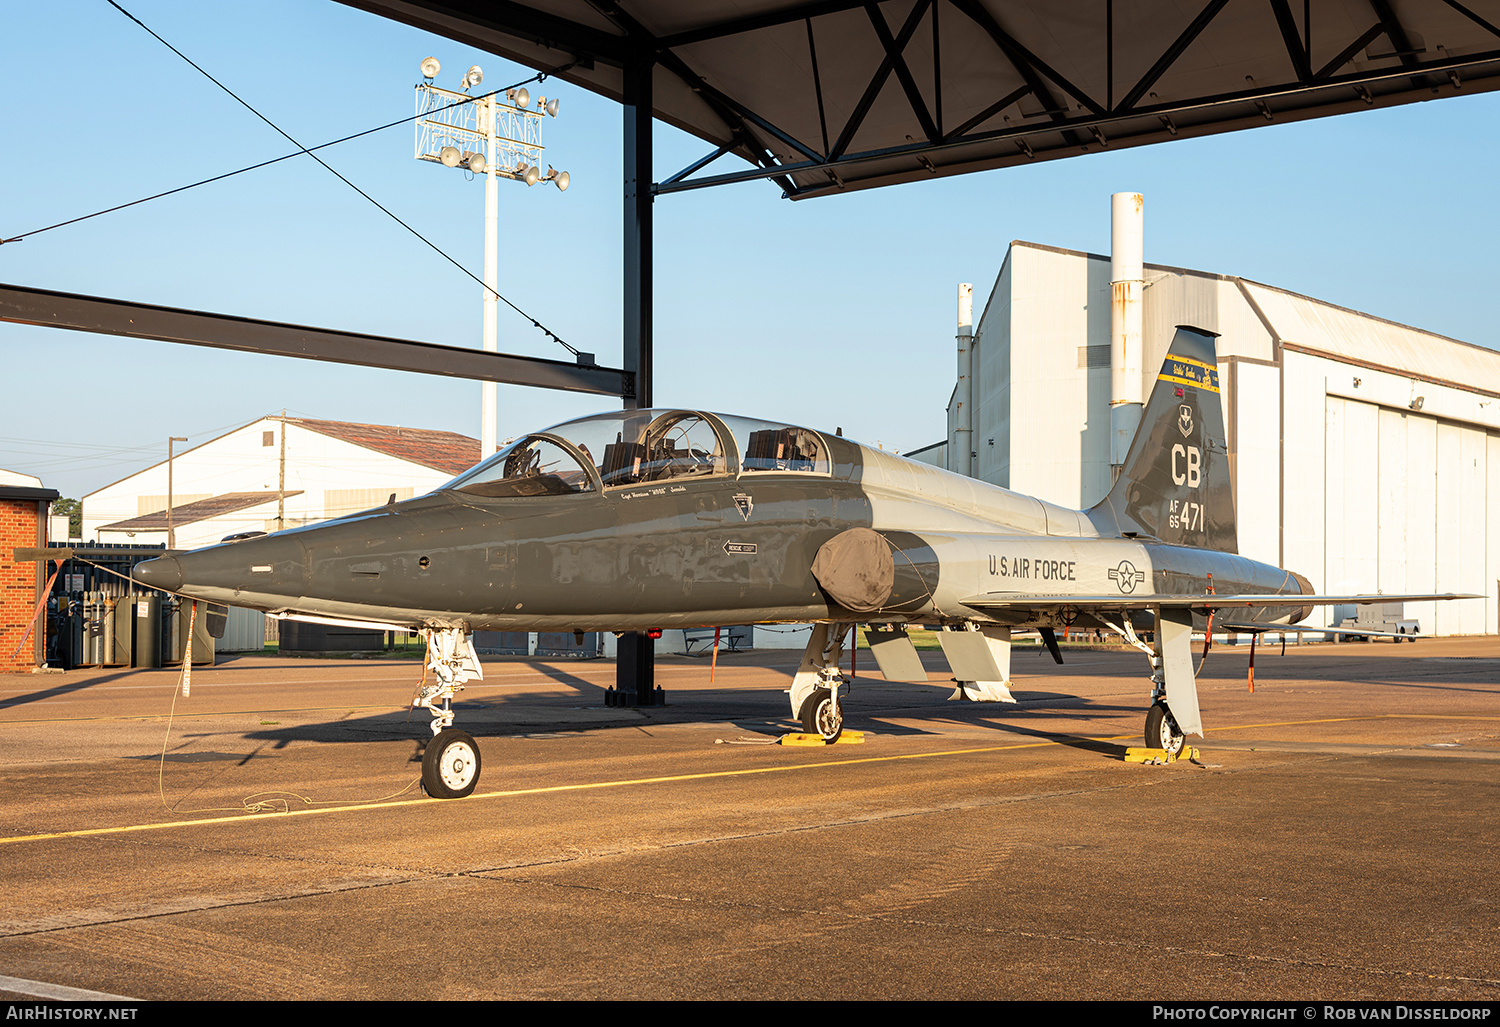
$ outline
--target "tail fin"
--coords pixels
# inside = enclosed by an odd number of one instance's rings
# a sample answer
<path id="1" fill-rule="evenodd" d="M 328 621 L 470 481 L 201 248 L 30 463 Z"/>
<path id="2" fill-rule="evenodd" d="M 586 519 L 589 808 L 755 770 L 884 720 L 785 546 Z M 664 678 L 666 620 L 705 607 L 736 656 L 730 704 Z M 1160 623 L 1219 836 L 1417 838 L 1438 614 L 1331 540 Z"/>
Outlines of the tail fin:
<path id="1" fill-rule="evenodd" d="M 1144 535 L 1168 543 L 1237 553 L 1237 532 L 1225 430 L 1221 407 L 1214 334 L 1179 325 L 1151 394 L 1120 474 L 1105 499 L 1087 513 L 1099 530 Z"/>

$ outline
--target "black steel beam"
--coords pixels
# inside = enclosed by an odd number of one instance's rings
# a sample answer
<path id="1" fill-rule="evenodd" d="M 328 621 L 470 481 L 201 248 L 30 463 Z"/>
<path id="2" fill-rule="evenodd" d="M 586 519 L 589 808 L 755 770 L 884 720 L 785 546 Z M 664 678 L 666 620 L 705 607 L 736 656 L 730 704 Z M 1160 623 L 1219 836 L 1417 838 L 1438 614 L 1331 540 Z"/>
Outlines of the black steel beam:
<path id="1" fill-rule="evenodd" d="M 635 374 L 635 396 L 624 399 L 626 409 L 649 408 L 653 402 L 653 200 L 653 91 L 654 55 L 643 46 L 624 68 L 623 127 L 623 364 Z M 616 694 L 626 705 L 653 705 L 656 695 L 654 688 L 654 641 L 647 634 L 628 632 L 618 637 L 616 664 Z"/>
<path id="2" fill-rule="evenodd" d="M 874 73 L 861 98 L 856 105 L 828 156 L 835 161 L 844 154 L 895 67 L 896 60 L 909 41 L 932 0 L 918 0 L 911 10 L 900 32 L 894 40 L 894 46 L 886 48 L 886 55 Z"/>
<path id="3" fill-rule="evenodd" d="M 988 9 L 976 0 L 952 0 L 953 6 L 972 20 L 985 31 L 1032 88 L 1038 98 L 1050 112 L 1060 106 L 1037 78 L 1039 74 L 1051 80 L 1086 109 L 1102 116 L 1106 111 L 1098 102 L 1072 83 L 1002 28 Z"/>
<path id="4" fill-rule="evenodd" d="M 830 145 L 829 141 L 824 96 L 821 82 L 811 17 L 805 20 L 815 93 L 817 101 L 823 151 L 826 156 Z"/>
<path id="5" fill-rule="evenodd" d="M 1026 95 L 1031 92 L 1031 86 L 1023 84 L 962 124 L 942 138 L 945 143 L 961 137 L 971 129 L 977 127 L 1013 104 Z"/>
<path id="6" fill-rule="evenodd" d="M 912 143 L 843 155 L 835 160 L 784 164 L 774 169 L 750 169 L 698 179 L 684 179 L 657 185 L 654 192 L 665 194 L 765 178 L 811 173 L 836 173 L 844 166 L 899 157 L 919 158 L 956 153 L 968 147 L 1001 139 L 1021 139 L 1058 133 L 1068 137 L 1077 129 L 1126 125 L 1144 118 L 1187 114 L 1225 106 L 1246 105 L 1277 99 L 1293 99 L 1307 95 L 1413 77 L 1408 69 L 1367 72 L 1327 78 L 1332 62 L 1315 76 L 1313 86 L 1299 83 L 1253 89 L 1143 106 L 1100 118 L 1087 113 L 1070 118 L 1063 114 L 1047 112 L 1055 121 L 948 137 L 938 144 Z M 1500 49 L 1422 65 L 1423 72 L 1431 74 L 1496 68 L 1500 63 Z M 818 189 L 806 188 L 793 195 L 816 194 Z M 1371 31 L 1376 37 L 1384 30 L 1378 23 Z"/>
<path id="7" fill-rule="evenodd" d="M 254 353 L 324 361 L 466 379 L 626 397 L 635 393 L 636 376 L 632 371 L 531 357 L 489 353 L 481 350 L 331 330 L 10 285 L 0 284 L 0 321 L 18 323 Z"/>
<path id="8" fill-rule="evenodd" d="M 1402 24 L 1387 0 L 1369 0 L 1371 7 L 1382 25 L 1398 60 L 1407 67 L 1415 66 L 1418 62 L 1413 45 Z M 1420 80 L 1414 78 L 1414 84 Z"/>
<path id="9" fill-rule="evenodd" d="M 1384 32 L 1383 26 L 1378 21 L 1313 75 L 1315 81 L 1322 81 L 1328 79 L 1351 61 L 1356 54 L 1363 50 L 1376 38 Z"/>
<path id="10" fill-rule="evenodd" d="M 824 156 L 728 95 L 707 84 L 679 58 L 671 54 L 663 54 L 660 58 L 661 66 L 676 76 L 707 102 L 732 131 L 749 138 L 748 126 L 754 126 L 809 159 L 820 159 Z"/>
<path id="11" fill-rule="evenodd" d="M 1443 0 L 1447 5 L 1462 14 L 1474 23 L 1479 25 L 1495 36 L 1500 36 L 1500 29 L 1475 13 L 1457 0 Z"/>
<path id="12" fill-rule="evenodd" d="M 625 38 L 580 24 L 575 21 L 507 0 L 339 0 L 346 5 L 494 52 L 508 40 L 517 38 L 576 56 L 596 58 L 615 65 L 623 64 L 631 43 Z"/>
<path id="13" fill-rule="evenodd" d="M 1311 79 L 1311 70 L 1304 41 L 1300 35 L 1287 0 L 1271 0 L 1272 5 L 1283 40 L 1296 77 L 1299 82 L 1308 83 Z"/>
<path id="14" fill-rule="evenodd" d="M 630 73 L 629 68 L 646 59 L 677 77 L 705 102 L 721 120 L 732 136 L 744 143 L 743 157 L 766 168 L 775 168 L 779 159 L 762 145 L 750 130 L 752 124 L 782 141 L 809 159 L 819 159 L 819 155 L 726 95 L 711 87 L 678 56 L 667 48 L 615 0 L 586 0 L 589 4 L 619 27 L 631 41 L 633 49 L 627 53 L 626 78 Z M 789 180 L 782 183 L 785 190 L 794 189 Z M 630 102 L 622 94 L 622 103 Z"/>
<path id="15" fill-rule="evenodd" d="M 893 69 L 906 94 L 913 113 L 917 118 L 924 135 L 929 142 L 938 142 L 940 134 L 937 126 L 928 110 L 919 88 L 904 59 L 903 50 L 898 49 L 882 14 L 874 4 L 866 6 L 867 14 L 882 46 L 894 62 Z"/>
<path id="16" fill-rule="evenodd" d="M 1128 111 L 1139 101 L 1203 31 L 1225 6 L 1229 0 L 1210 0 L 1199 14 L 1158 59 L 1148 72 L 1140 79 L 1121 102 L 1117 110 Z"/>
<path id="17" fill-rule="evenodd" d="M 725 144 L 712 151 L 663 181 L 663 184 L 669 184 L 685 178 L 716 160 L 740 145 L 740 141 L 736 140 Z"/>
<path id="18" fill-rule="evenodd" d="M 653 65 L 649 54 L 641 53 L 639 60 L 625 67 L 623 119 L 623 360 L 626 370 L 634 374 L 635 388 L 632 396 L 626 397 L 626 408 L 646 408 L 652 406 L 653 297 L 652 86 Z"/>
<path id="19" fill-rule="evenodd" d="M 681 32 L 660 37 L 656 42 L 665 50 L 713 39 L 717 39 L 821 16 L 856 9 L 864 5 L 869 0 L 823 0 L 818 2 L 728 20 Z"/>

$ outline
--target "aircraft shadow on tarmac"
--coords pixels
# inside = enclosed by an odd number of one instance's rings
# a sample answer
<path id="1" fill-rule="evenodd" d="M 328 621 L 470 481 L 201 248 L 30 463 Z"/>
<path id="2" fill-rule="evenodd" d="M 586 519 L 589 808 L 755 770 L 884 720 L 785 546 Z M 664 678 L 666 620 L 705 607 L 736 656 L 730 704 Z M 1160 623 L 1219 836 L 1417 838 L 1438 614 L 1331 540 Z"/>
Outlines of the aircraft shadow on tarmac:
<path id="1" fill-rule="evenodd" d="M 856 679 L 855 694 L 845 702 L 848 728 L 877 737 L 936 737 L 957 729 L 971 742 L 975 731 L 1058 744 L 1123 759 L 1126 745 L 1047 727 L 1079 715 L 1139 714 L 1138 705 L 1101 703 L 1064 692 L 1020 692 L 1017 705 L 949 701 L 936 687 L 915 692 L 903 683 Z M 482 698 L 458 699 L 452 704 L 460 725 L 477 738 L 544 736 L 641 727 L 641 720 L 627 708 L 605 706 L 603 688 L 556 667 L 537 666 L 537 670 L 577 691 L 573 697 L 518 688 Z M 783 691 L 764 689 L 717 689 L 668 694 L 668 706 L 634 708 L 657 724 L 728 723 L 770 742 L 803 729 L 786 711 Z M 430 736 L 423 715 L 405 709 L 298 725 L 268 725 L 243 737 L 281 749 L 294 742 L 336 743 L 405 738 L 414 742 L 417 762 Z"/>
<path id="2" fill-rule="evenodd" d="M 0 710 L 22 707 L 32 703 L 44 702 L 73 694 L 95 686 L 106 684 L 130 677 L 138 671 L 134 668 L 122 667 L 117 672 L 101 676 L 93 676 L 83 679 L 53 678 L 55 682 L 52 686 L 28 693 L 0 699 Z"/>

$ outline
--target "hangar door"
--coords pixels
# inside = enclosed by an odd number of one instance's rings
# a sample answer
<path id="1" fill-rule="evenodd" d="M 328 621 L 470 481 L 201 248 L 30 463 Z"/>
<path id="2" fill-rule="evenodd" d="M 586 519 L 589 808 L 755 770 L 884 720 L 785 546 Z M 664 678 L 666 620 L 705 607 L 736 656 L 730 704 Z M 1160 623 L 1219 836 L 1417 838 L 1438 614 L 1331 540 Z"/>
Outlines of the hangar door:
<path id="1" fill-rule="evenodd" d="M 1327 395 L 1325 414 L 1325 591 L 1330 592 L 1470 592 L 1488 596 L 1487 600 L 1409 604 L 1406 615 L 1419 620 L 1423 634 L 1470 634 L 1496 631 L 1496 582 L 1491 572 L 1500 554 L 1500 435 L 1413 412 Z"/>

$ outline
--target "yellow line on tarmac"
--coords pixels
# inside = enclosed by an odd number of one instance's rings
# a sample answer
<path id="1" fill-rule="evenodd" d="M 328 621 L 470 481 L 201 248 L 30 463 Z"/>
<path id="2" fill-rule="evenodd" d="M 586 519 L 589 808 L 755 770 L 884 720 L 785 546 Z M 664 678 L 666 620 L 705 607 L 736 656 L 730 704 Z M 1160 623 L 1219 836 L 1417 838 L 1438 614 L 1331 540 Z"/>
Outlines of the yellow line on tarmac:
<path id="1" fill-rule="evenodd" d="M 465 801 L 519 797 L 742 776 L 754 774 L 776 773 L 901 760 L 964 755 L 1059 745 L 1059 741 L 1041 741 L 1002 746 L 858 758 L 790 766 L 765 767 L 540 787 L 474 794 Z M 90 837 L 241 822 L 254 819 L 258 823 L 273 819 L 345 812 L 357 812 L 445 802 L 428 797 L 390 802 L 266 813 L 245 813 L 221 817 L 5 837 L 0 837 L 0 845 L 47 840 Z M 1087 741 L 1107 741 L 1112 739 L 1098 738 Z"/>
<path id="2" fill-rule="evenodd" d="M 408 706 L 387 704 L 353 705 L 344 704 L 305 708 L 267 708 L 243 710 L 213 711 L 196 711 L 173 714 L 169 713 L 88 717 L 39 718 L 20 720 L 0 720 L 1 727 L 64 723 L 80 723 L 162 721 L 174 718 L 179 720 L 211 717 L 256 716 L 270 714 L 323 713 L 336 710 L 360 711 L 381 710 L 400 712 L 407 710 Z"/>
<path id="3" fill-rule="evenodd" d="M 1212 733 L 1277 727 L 1313 725 L 1314 724 L 1384 720 L 1392 719 L 1498 721 L 1500 717 L 1461 715 L 1429 714 L 1375 714 L 1371 715 L 1329 718 L 1220 727 L 1209 729 Z"/>
<path id="4" fill-rule="evenodd" d="M 1131 735 L 1039 741 L 1007 745 L 853 758 L 787 766 L 764 767 L 550 786 L 480 793 L 470 796 L 467 801 L 476 801 L 607 789 L 625 787 L 809 770 L 906 760 L 962 756 L 1062 745 L 1080 741 L 1105 742 L 1136 737 Z M 447 800 L 421 799 L 298 810 L 275 813 L 243 813 L 230 816 L 6 837 L 0 837 L 0 845 L 47 840 L 90 837 L 200 826 L 347 812 L 358 812 L 430 804 Z M 1496 717 L 1447 717 L 1439 715 L 1378 715 L 1369 717 L 1348 717 L 1215 728 L 1214 733 L 1256 728 L 1384 719 L 1445 719 L 1500 720 Z"/>

